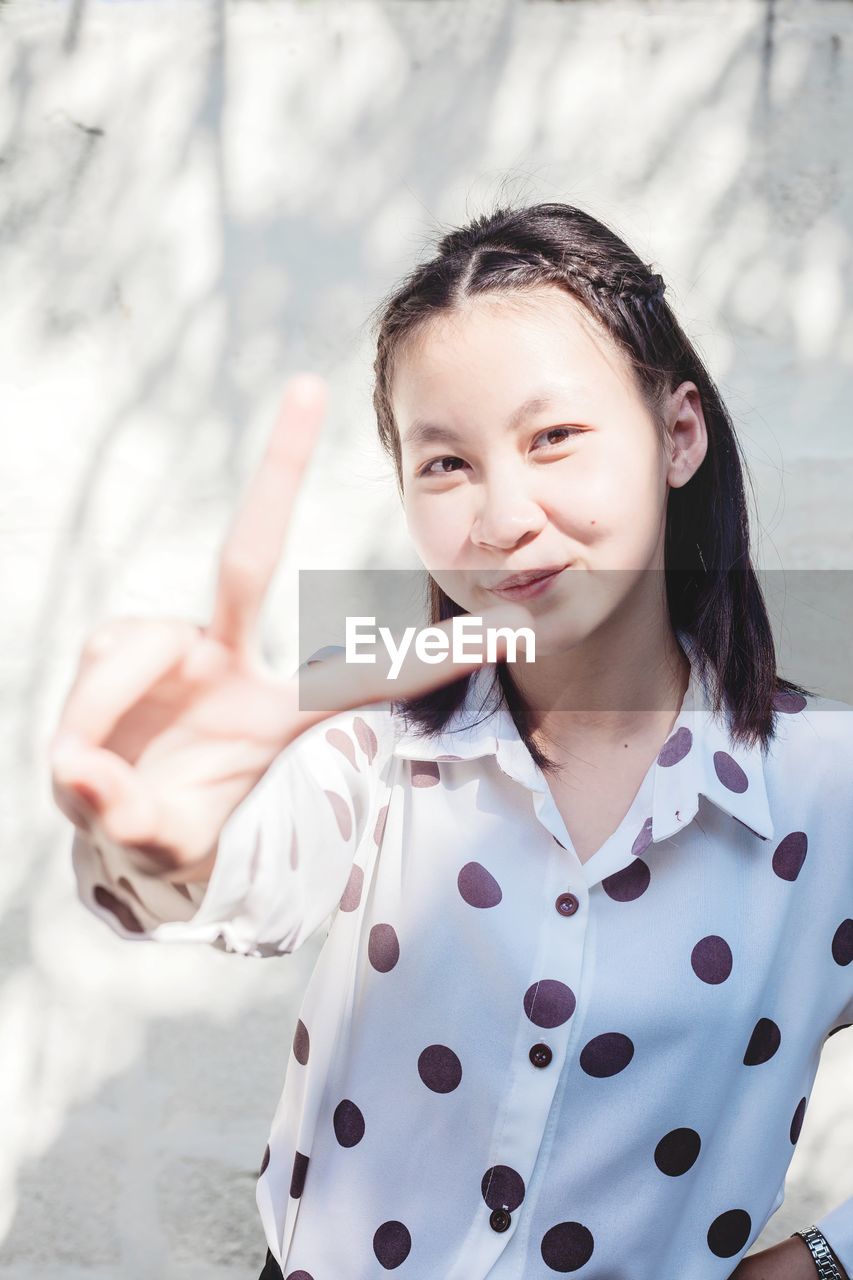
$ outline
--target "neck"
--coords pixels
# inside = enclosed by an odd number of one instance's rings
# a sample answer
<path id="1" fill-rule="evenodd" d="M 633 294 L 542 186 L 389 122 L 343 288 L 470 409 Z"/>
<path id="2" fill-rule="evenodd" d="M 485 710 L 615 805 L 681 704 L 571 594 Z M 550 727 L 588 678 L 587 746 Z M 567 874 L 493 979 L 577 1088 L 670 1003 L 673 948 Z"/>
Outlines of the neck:
<path id="1" fill-rule="evenodd" d="M 565 759 L 642 745 L 653 739 L 659 745 L 665 740 L 681 709 L 690 678 L 690 663 L 680 647 L 667 616 L 658 626 L 643 627 L 627 635 L 615 630 L 603 630 L 565 651 L 547 655 L 527 669 L 522 663 L 513 668 L 511 678 L 531 709 L 532 739 L 551 759 Z"/>

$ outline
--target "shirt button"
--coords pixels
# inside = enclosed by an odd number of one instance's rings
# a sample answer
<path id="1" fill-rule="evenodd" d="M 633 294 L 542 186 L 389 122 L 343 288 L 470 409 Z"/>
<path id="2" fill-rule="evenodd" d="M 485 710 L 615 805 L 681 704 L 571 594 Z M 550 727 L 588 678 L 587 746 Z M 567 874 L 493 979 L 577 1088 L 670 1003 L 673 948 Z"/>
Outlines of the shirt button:
<path id="1" fill-rule="evenodd" d="M 507 1211 L 503 1209 L 494 1209 L 491 1214 L 489 1221 L 493 1230 L 500 1232 L 507 1230 L 511 1223 L 511 1214 Z"/>
<path id="2" fill-rule="evenodd" d="M 572 916 L 578 909 L 580 904 L 578 898 L 572 893 L 569 892 L 559 895 L 555 901 L 555 906 L 558 912 L 565 916 Z"/>
<path id="3" fill-rule="evenodd" d="M 529 1058 L 533 1065 L 537 1067 L 544 1067 L 550 1064 L 552 1057 L 552 1051 L 548 1045 L 540 1042 L 532 1046 L 529 1051 Z"/>

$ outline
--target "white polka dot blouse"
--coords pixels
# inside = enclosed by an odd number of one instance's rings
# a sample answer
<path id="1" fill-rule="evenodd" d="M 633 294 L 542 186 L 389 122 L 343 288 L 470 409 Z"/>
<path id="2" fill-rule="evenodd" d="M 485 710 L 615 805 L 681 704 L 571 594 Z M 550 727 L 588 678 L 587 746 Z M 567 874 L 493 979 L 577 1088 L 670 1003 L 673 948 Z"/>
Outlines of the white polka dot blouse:
<path id="1" fill-rule="evenodd" d="M 72 859 L 81 901 L 126 940 L 203 942 L 247 957 L 290 954 L 322 925 L 327 929 L 296 1020 L 281 1097 L 260 1163 L 256 1200 L 269 1249 L 286 1280 L 370 1280 L 392 1270 L 411 1280 L 526 1280 L 574 1272 L 588 1280 L 725 1280 L 783 1201 L 785 1183 L 826 1038 L 853 1023 L 853 706 L 830 698 L 777 695 L 778 730 L 767 752 L 735 745 L 707 700 L 686 634 L 677 633 L 691 663 L 691 679 L 674 725 L 618 828 L 582 863 L 544 777 L 520 737 L 489 665 L 474 673 L 464 703 L 438 737 L 410 731 L 389 702 L 337 715 L 315 726 L 283 752 L 225 824 L 209 882 L 181 887 L 133 872 L 120 846 L 95 846 L 75 832 Z M 816 1222 L 853 1277 L 853 1194 Z"/>

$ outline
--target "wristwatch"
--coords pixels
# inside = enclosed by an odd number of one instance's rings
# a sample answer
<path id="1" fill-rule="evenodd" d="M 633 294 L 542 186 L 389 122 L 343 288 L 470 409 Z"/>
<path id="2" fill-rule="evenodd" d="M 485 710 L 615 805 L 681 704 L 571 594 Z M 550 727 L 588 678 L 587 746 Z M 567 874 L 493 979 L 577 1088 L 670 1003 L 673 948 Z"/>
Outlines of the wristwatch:
<path id="1" fill-rule="evenodd" d="M 818 1280 L 844 1280 L 831 1252 L 828 1243 L 823 1235 L 813 1224 L 808 1229 L 793 1231 L 792 1235 L 800 1236 L 809 1248 L 816 1265 Z"/>

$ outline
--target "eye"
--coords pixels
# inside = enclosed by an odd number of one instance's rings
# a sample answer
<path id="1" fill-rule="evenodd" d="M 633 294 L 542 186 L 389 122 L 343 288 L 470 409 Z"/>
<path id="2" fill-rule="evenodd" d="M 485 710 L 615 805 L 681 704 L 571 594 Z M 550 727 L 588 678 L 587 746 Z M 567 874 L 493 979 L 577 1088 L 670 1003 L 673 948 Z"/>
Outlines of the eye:
<path id="1" fill-rule="evenodd" d="M 539 433 L 539 435 L 551 436 L 560 433 L 564 433 L 564 439 L 555 441 L 549 441 L 548 444 L 555 445 L 565 443 L 565 439 L 582 433 L 580 428 L 562 427 L 551 428 Z"/>
<path id="2" fill-rule="evenodd" d="M 420 476 L 435 476 L 443 474 L 448 474 L 457 468 L 444 468 L 443 464 L 449 462 L 463 462 L 460 458 L 448 455 L 443 457 L 434 459 L 419 470 L 417 474 Z M 436 463 L 442 464 L 442 470 L 432 470 Z"/>
<path id="3" fill-rule="evenodd" d="M 460 466 L 465 467 L 465 461 L 451 453 L 447 453 L 441 458 L 434 458 L 429 462 L 425 462 L 418 472 L 418 476 L 441 476 L 451 475 L 453 471 L 459 471 Z M 564 443 L 574 435 L 583 435 L 583 430 L 577 426 L 550 426 L 547 429 L 534 436 L 534 440 L 538 440 L 540 435 L 562 435 L 562 439 L 550 440 L 546 443 L 546 448 L 550 445 L 555 448 Z M 459 463 L 459 466 L 453 466 L 452 463 Z"/>

